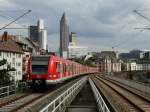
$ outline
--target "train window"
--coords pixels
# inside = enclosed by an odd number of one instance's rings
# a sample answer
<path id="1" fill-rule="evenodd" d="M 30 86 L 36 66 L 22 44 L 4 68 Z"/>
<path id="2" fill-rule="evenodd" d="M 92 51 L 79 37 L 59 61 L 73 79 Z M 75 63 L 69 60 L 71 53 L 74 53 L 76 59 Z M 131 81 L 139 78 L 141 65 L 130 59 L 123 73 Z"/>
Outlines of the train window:
<path id="1" fill-rule="evenodd" d="M 46 65 L 32 65 L 32 73 L 35 74 L 46 74 L 48 70 L 48 66 Z"/>
<path id="2" fill-rule="evenodd" d="M 66 66 L 66 71 L 69 72 L 69 65 Z"/>
<path id="3" fill-rule="evenodd" d="M 66 72 L 67 70 L 66 71 L 66 66 L 67 65 L 63 64 L 63 71 Z"/>
<path id="4" fill-rule="evenodd" d="M 74 68 L 75 68 L 73 64 L 72 65 L 72 73 L 74 73 Z"/>
<path id="5" fill-rule="evenodd" d="M 71 68 L 69 64 L 68 66 L 68 72 L 72 71 L 71 70 Z"/>
<path id="6" fill-rule="evenodd" d="M 61 63 L 57 63 L 57 70 L 58 74 L 62 74 L 63 72 L 63 67 Z"/>

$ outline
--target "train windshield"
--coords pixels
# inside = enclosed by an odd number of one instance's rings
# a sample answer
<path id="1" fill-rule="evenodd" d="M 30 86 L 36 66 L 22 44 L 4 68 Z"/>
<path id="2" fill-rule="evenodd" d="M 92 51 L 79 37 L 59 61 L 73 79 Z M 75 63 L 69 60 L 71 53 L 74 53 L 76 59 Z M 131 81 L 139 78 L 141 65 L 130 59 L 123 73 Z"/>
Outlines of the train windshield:
<path id="1" fill-rule="evenodd" d="M 49 57 L 32 57 L 32 73 L 35 74 L 46 74 L 48 71 L 48 65 Z"/>

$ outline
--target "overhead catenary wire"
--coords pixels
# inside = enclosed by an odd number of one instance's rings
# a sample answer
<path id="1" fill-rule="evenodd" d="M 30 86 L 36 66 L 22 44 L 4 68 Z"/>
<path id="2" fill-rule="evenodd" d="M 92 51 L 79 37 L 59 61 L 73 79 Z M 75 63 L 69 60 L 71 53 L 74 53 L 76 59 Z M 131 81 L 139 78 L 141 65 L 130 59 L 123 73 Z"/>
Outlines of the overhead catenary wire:
<path id="1" fill-rule="evenodd" d="M 146 20 L 150 22 L 150 18 L 147 17 L 143 15 L 139 12 L 137 10 L 133 10 L 133 12 L 134 12 Z"/>
<path id="2" fill-rule="evenodd" d="M 150 1 L 146 0 L 142 3 L 144 4 L 140 7 L 134 8 L 136 9 L 132 11 L 134 12 L 145 19 L 150 22 L 150 18 L 148 18 L 138 12 L 137 10 L 140 9 L 144 8 L 143 10 L 147 9 L 146 8 L 145 9 L 146 5 L 150 3 L 147 3 Z M 112 45 L 112 49 L 113 49 L 122 45 L 125 43 L 126 43 L 135 37 L 135 34 L 136 36 L 138 32 L 132 35 L 134 35 L 132 38 L 130 37 L 113 46 Z M 123 29 L 128 25 L 129 25 L 130 22 L 126 23 L 123 27 L 119 29 L 120 31 L 119 32 Z M 148 30 L 150 29 L 150 28 L 144 28 Z M 143 32 L 143 30 L 138 31 L 141 32 Z M 138 28 L 134 28 L 137 29 L 138 29 Z M 139 28 L 139 29 L 140 29 L 141 28 Z"/>
<path id="3" fill-rule="evenodd" d="M 28 10 L 28 11 L 24 13 L 12 21 L 1 28 L 0 29 L 1 30 L 2 30 L 9 26 L 13 23 L 20 19 L 32 11 L 30 10 Z"/>
<path id="4" fill-rule="evenodd" d="M 10 21 L 13 21 L 11 20 L 15 18 L 8 16 L 7 16 L 0 14 L 0 18 L 1 17 Z M 17 21 L 15 21 L 16 24 L 21 26 L 25 28 L 26 26 L 21 24 Z M 5 29 L 6 29 L 6 28 L 5 27 Z"/>
<path id="5" fill-rule="evenodd" d="M 150 22 L 150 18 L 149 18 L 145 16 L 139 12 L 135 10 L 134 11 L 134 12 L 146 20 Z M 149 30 L 150 30 L 150 28 L 148 27 L 144 27 L 146 28 L 133 28 L 136 29 Z"/>
<path id="6" fill-rule="evenodd" d="M 17 10 L 13 9 L 15 10 L 0 10 L 0 12 L 12 12 L 10 13 L 15 12 L 20 12 L 23 11 L 21 12 L 29 11 L 25 9 L 17 9 L 19 10 L 15 9 Z"/>
<path id="7" fill-rule="evenodd" d="M 130 41 L 130 40 L 135 38 L 137 34 L 143 32 L 141 31 L 137 32 L 132 35 L 132 38 L 130 37 L 124 40 L 117 44 L 112 47 L 112 49 L 113 49 L 122 45 Z"/>

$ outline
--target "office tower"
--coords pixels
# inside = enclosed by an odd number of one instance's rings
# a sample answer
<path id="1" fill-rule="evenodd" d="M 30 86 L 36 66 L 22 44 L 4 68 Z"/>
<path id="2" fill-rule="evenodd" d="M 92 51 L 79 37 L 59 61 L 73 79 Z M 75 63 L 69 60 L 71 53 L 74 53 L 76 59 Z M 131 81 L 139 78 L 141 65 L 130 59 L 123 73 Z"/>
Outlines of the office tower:
<path id="1" fill-rule="evenodd" d="M 47 30 L 45 30 L 44 25 L 44 21 L 45 20 L 39 19 L 37 23 L 38 27 L 39 39 L 39 44 L 41 48 L 42 49 L 46 50 L 47 46 Z"/>
<path id="2" fill-rule="evenodd" d="M 47 31 L 44 26 L 44 20 L 40 19 L 39 19 L 37 23 L 37 26 L 29 26 L 29 36 L 32 41 L 37 43 L 38 45 L 39 43 L 40 48 L 46 50 L 47 50 Z"/>
<path id="3" fill-rule="evenodd" d="M 47 50 L 47 31 L 46 30 L 42 30 L 40 33 L 40 46 L 42 49 Z"/>
<path id="4" fill-rule="evenodd" d="M 38 27 L 39 30 L 43 30 L 44 28 L 44 20 L 43 19 L 39 19 L 37 23 Z"/>
<path id="5" fill-rule="evenodd" d="M 67 56 L 68 54 L 69 38 L 69 28 L 66 17 L 65 13 L 64 13 L 60 21 L 60 55 L 65 58 L 69 57 Z"/>
<path id="6" fill-rule="evenodd" d="M 39 38 L 38 31 L 38 26 L 29 26 L 29 33 L 30 41 L 31 39 L 34 43 L 35 42 L 39 44 L 39 40 L 38 36 Z"/>

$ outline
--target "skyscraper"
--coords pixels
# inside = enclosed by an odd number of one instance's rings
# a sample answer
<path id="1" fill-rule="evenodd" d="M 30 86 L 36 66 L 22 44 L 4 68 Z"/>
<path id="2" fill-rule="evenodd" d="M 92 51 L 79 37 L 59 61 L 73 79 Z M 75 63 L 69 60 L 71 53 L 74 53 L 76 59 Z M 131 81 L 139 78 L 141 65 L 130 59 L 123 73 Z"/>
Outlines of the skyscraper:
<path id="1" fill-rule="evenodd" d="M 47 48 L 47 31 L 44 27 L 44 20 L 40 19 L 39 19 L 37 23 L 37 26 L 29 26 L 29 36 L 32 41 L 37 43 L 38 45 L 39 43 L 40 48 L 46 50 Z"/>
<path id="2" fill-rule="evenodd" d="M 69 39 L 69 25 L 68 25 L 65 13 L 63 13 L 63 15 L 60 21 L 60 53 L 61 57 L 67 58 L 68 53 Z"/>
<path id="3" fill-rule="evenodd" d="M 44 25 L 44 20 L 43 19 L 39 19 L 37 24 L 38 24 L 39 40 L 39 44 L 41 48 L 46 50 L 47 48 L 47 30 L 45 30 Z"/>
<path id="4" fill-rule="evenodd" d="M 39 43 L 39 39 L 38 36 L 39 36 L 38 33 L 38 26 L 29 26 L 29 36 L 32 41 L 38 43 L 39 45 L 38 41 Z"/>

